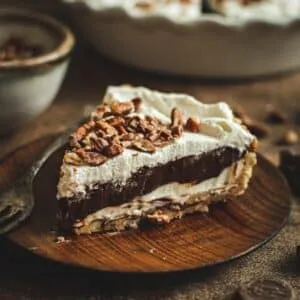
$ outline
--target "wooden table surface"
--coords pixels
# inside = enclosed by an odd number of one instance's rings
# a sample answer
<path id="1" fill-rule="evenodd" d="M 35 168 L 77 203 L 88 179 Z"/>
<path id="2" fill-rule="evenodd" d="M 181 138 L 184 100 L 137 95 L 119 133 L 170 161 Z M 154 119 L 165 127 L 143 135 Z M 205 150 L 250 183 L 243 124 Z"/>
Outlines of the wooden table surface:
<path id="1" fill-rule="evenodd" d="M 300 209 L 296 199 L 289 224 L 269 243 L 253 253 L 228 264 L 204 270 L 157 276 L 126 276 L 79 270 L 44 260 L 15 246 L 4 238 L 0 238 L 0 299 L 231 299 L 232 294 L 240 283 L 256 278 L 268 277 L 273 278 L 283 278 L 290 282 L 300 294 L 300 265 L 296 267 L 295 248 L 300 242 Z M 63 87 L 52 106 L 44 113 L 12 136 L 0 139 L 0 156 L 4 155 L 15 148 L 47 134 L 63 131 L 70 124 L 81 117 L 86 106 L 98 104 L 107 86 L 128 83 L 135 85 L 143 85 L 163 91 L 182 92 L 191 94 L 207 103 L 223 100 L 233 105 L 243 106 L 253 118 L 263 121 L 266 116 L 266 104 L 273 104 L 279 109 L 289 114 L 291 120 L 295 120 L 300 108 L 300 73 L 287 74 L 284 76 L 235 82 L 213 81 L 173 77 L 150 74 L 123 66 L 102 57 L 87 47 L 83 47 L 74 54 L 72 64 Z M 299 132 L 300 126 L 289 124 L 270 126 L 270 135 L 260 143 L 260 152 L 277 164 L 279 147 L 275 143 L 286 129 L 293 127 Z"/>

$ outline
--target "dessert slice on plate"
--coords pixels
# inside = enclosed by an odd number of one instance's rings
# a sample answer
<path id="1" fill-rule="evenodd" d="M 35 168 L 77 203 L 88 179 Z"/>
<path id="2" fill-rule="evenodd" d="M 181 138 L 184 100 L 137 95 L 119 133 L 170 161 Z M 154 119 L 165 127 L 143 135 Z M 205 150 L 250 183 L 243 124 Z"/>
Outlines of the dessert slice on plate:
<path id="1" fill-rule="evenodd" d="M 63 160 L 58 188 L 58 214 L 59 228 L 81 234 L 86 233 L 112 231 L 120 231 L 130 228 L 136 228 L 143 220 L 158 223 L 167 223 L 174 219 L 194 212 L 207 212 L 209 205 L 216 201 L 225 200 L 227 196 L 235 196 L 243 194 L 252 175 L 252 169 L 256 162 L 255 146 L 256 138 L 235 118 L 229 106 L 225 103 L 205 104 L 199 102 L 191 96 L 180 94 L 166 94 L 140 87 L 121 86 L 119 87 L 109 87 L 102 103 L 92 114 L 90 121 L 82 126 L 72 135 Z"/>

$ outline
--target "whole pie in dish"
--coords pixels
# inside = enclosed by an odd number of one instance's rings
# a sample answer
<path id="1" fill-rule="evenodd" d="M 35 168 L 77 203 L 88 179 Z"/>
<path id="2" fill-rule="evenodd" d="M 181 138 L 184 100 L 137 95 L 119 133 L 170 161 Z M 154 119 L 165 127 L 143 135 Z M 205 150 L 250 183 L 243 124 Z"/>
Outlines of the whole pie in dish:
<path id="1" fill-rule="evenodd" d="M 231 0 L 203 0 L 202 3 L 203 9 L 209 12 L 215 12 L 220 13 L 228 17 L 235 18 L 254 19 L 258 17 L 273 18 L 287 18 L 297 17 L 299 14 L 300 6 L 300 2 L 297 0 Z"/>
<path id="2" fill-rule="evenodd" d="M 257 139 L 234 117 L 231 109 L 226 103 L 204 104 L 189 95 L 161 93 L 141 87 L 122 86 L 108 88 L 102 104 L 92 113 L 89 121 L 72 134 L 62 163 L 57 195 L 58 201 L 58 221 L 60 230 L 83 234 L 89 234 L 95 232 L 120 231 L 131 228 L 137 228 L 142 222 L 167 223 L 188 214 L 199 212 L 207 212 L 209 207 L 213 202 L 225 200 L 229 196 L 237 196 L 243 194 L 247 188 L 256 160 L 255 148 Z"/>

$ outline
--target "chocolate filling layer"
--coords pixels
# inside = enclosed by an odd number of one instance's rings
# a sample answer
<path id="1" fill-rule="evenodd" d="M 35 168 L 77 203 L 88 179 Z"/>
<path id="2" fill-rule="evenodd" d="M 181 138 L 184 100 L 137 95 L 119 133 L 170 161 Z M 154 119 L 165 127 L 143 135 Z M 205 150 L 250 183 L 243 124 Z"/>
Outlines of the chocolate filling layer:
<path id="1" fill-rule="evenodd" d="M 199 183 L 210 178 L 216 177 L 226 168 L 240 159 L 243 155 L 238 149 L 227 147 L 223 147 L 213 151 L 196 156 L 190 156 L 184 158 L 151 168 L 145 167 L 134 173 L 124 186 L 117 185 L 110 183 L 94 185 L 93 190 L 89 190 L 85 196 L 79 195 L 75 198 L 61 199 L 59 201 L 58 215 L 59 227 L 63 229 L 71 228 L 73 224 L 76 220 L 80 220 L 92 213 L 108 206 L 113 206 L 122 204 L 130 201 L 134 198 L 149 193 L 162 185 L 174 182 L 184 183 L 191 182 Z"/>

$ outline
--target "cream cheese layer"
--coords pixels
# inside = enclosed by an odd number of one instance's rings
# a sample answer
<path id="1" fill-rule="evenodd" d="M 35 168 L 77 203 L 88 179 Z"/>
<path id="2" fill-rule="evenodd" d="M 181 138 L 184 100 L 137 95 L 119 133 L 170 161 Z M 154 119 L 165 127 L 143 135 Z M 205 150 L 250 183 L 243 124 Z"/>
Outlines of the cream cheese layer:
<path id="1" fill-rule="evenodd" d="M 184 132 L 180 138 L 176 139 L 173 143 L 161 148 L 157 148 L 154 153 L 146 153 L 130 149 L 126 149 L 122 154 L 107 160 L 104 164 L 97 166 L 91 166 L 87 165 L 79 166 L 75 166 L 67 164 L 63 164 L 61 171 L 62 175 L 58 187 L 58 198 L 69 198 L 79 194 L 84 195 L 87 190 L 91 190 L 97 184 L 112 183 L 116 185 L 125 185 L 128 179 L 142 168 L 147 167 L 151 168 L 160 165 L 177 160 L 184 157 L 200 155 L 222 147 L 231 147 L 237 149 L 242 153 L 246 150 L 255 139 L 248 131 L 234 120 L 233 114 L 230 108 L 227 104 L 222 102 L 215 104 L 204 104 L 198 101 L 193 97 L 182 94 L 170 94 L 157 92 L 141 87 L 136 88 L 127 86 L 109 87 L 103 101 L 106 103 L 113 101 L 129 101 L 137 97 L 142 98 L 142 104 L 140 108 L 139 116 L 149 115 L 153 116 L 165 123 L 170 123 L 170 115 L 173 108 L 177 106 L 184 114 L 185 120 L 192 116 L 197 117 L 201 122 L 201 133 Z"/>
<path id="2" fill-rule="evenodd" d="M 91 214 L 85 218 L 85 221 L 90 222 L 93 220 L 105 219 L 106 220 L 114 220 L 125 216 L 129 217 L 132 216 L 139 217 L 144 213 L 152 209 L 156 209 L 166 205 L 166 200 L 171 202 L 173 204 L 186 205 L 189 198 L 192 197 L 194 198 L 193 202 L 204 202 L 208 199 L 201 199 L 202 193 L 209 191 L 217 191 L 226 187 L 228 189 L 235 184 L 235 180 L 238 178 L 243 167 L 243 161 L 238 162 L 235 176 L 233 176 L 232 167 L 229 167 L 223 170 L 219 176 L 206 180 L 198 184 L 186 184 L 172 183 L 161 186 L 150 193 L 119 206 L 109 207 L 104 208 L 96 212 Z M 198 201 L 197 199 L 198 194 Z"/>

